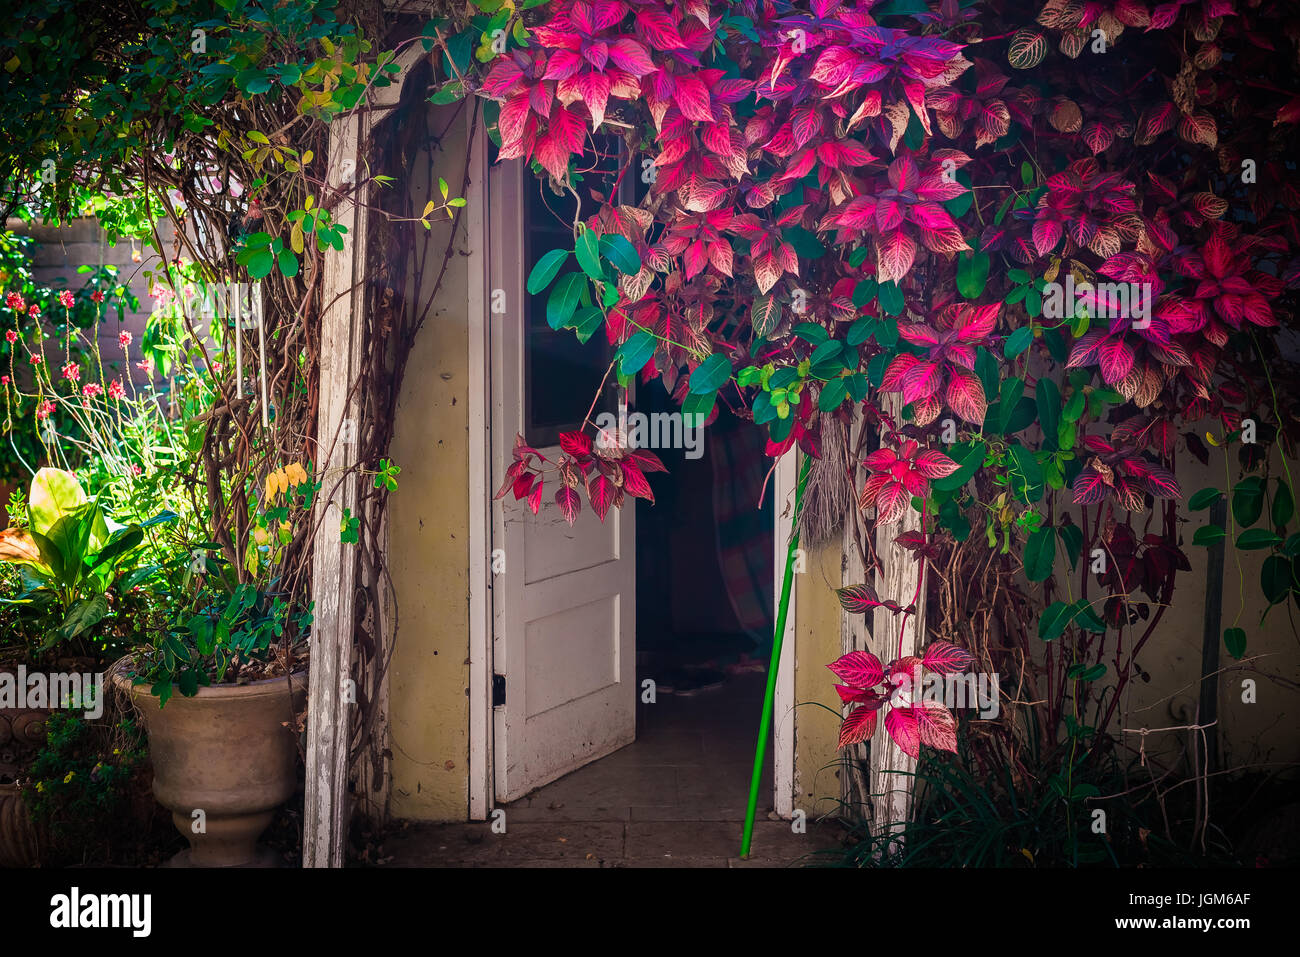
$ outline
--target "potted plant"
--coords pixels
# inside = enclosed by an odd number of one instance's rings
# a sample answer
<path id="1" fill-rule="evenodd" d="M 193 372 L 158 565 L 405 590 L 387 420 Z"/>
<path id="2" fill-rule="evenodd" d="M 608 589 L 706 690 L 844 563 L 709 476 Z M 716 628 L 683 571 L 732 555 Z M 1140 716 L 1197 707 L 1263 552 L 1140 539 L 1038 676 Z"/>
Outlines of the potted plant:
<path id="1" fill-rule="evenodd" d="M 291 518 L 307 514 L 314 489 L 300 464 L 272 472 L 262 510 L 256 515 L 240 567 L 224 560 L 211 542 L 180 555 L 170 568 L 178 574 L 169 622 L 150 647 L 127 658 L 115 669 L 114 682 L 130 694 L 146 725 L 155 777 L 153 791 L 191 846 L 171 860 L 174 866 L 268 866 L 277 862 L 274 854 L 256 843 L 280 805 L 293 795 L 297 784 L 298 715 L 304 710 L 306 695 L 305 642 L 311 614 L 287 603 L 275 573 L 292 541 Z"/>
<path id="2" fill-rule="evenodd" d="M 11 515 L 23 517 L 21 522 L 0 532 L 0 623 L 4 630 L 0 661 L 0 674 L 15 700 L 0 694 L 0 741 L 9 757 L 0 764 L 0 865 L 24 866 L 36 863 L 38 837 L 25 809 L 21 784 L 28 763 L 45 743 L 45 722 L 57 701 L 28 702 L 25 682 L 18 680 L 27 665 L 47 666 L 60 672 L 97 672 L 133 642 L 140 617 L 139 602 L 130 600 L 132 590 L 156 570 L 140 561 L 145 526 L 170 520 L 166 513 L 146 523 L 118 524 L 110 518 L 96 498 L 89 498 L 74 474 L 46 467 L 34 475 L 24 508 L 11 508 Z"/>

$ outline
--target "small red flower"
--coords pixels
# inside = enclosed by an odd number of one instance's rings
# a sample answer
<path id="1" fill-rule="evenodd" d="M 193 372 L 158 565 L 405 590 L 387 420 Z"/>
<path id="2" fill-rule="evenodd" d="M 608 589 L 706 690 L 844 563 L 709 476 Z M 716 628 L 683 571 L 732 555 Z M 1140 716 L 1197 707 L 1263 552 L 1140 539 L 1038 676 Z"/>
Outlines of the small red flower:
<path id="1" fill-rule="evenodd" d="M 37 410 L 36 415 L 38 419 L 45 419 L 53 412 L 55 407 L 52 401 L 46 400 Z"/>
<path id="2" fill-rule="evenodd" d="M 63 379 L 75 382 L 80 380 L 80 370 L 76 363 L 69 362 L 63 366 L 61 374 Z"/>
<path id="3" fill-rule="evenodd" d="M 28 315 L 34 318 L 39 318 L 41 314 L 41 310 L 38 304 L 32 303 L 28 309 Z"/>
<path id="4" fill-rule="evenodd" d="M 20 294 L 11 291 L 6 298 L 6 304 L 8 308 L 21 312 L 25 309 L 25 304 Z"/>
<path id="5" fill-rule="evenodd" d="M 18 340 L 19 336 L 18 332 L 14 330 L 8 330 L 5 335 L 6 341 L 11 344 L 15 343 Z"/>
<path id="6" fill-rule="evenodd" d="M 122 348 L 125 349 L 129 347 L 133 339 L 132 333 L 128 331 L 122 331 L 119 335 L 119 342 Z"/>
<path id="7" fill-rule="evenodd" d="M 114 380 L 109 386 L 108 391 L 109 397 L 117 400 L 121 400 L 125 398 L 125 392 L 122 384 L 120 380 Z"/>
<path id="8" fill-rule="evenodd" d="M 96 303 L 102 303 L 104 299 L 104 295 L 102 291 L 96 290 L 91 294 L 92 301 Z"/>
<path id="9" fill-rule="evenodd" d="M 30 357 L 30 361 L 33 366 L 39 365 L 43 360 L 42 356 L 35 354 Z"/>
<path id="10" fill-rule="evenodd" d="M 103 388 L 100 384 L 91 382 L 93 383 L 86 383 L 82 388 L 83 395 L 89 397 L 95 397 L 103 393 Z"/>
<path id="11" fill-rule="evenodd" d="M 58 298 L 59 302 L 67 309 L 71 309 L 74 303 L 73 294 L 69 291 L 65 290 L 59 293 Z"/>

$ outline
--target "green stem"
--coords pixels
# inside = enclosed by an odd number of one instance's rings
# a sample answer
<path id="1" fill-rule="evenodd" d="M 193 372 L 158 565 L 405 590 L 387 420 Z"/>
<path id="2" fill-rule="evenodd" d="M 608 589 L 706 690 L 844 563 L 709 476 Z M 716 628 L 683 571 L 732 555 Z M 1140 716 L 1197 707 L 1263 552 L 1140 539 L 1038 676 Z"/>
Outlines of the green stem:
<path id="1" fill-rule="evenodd" d="M 777 676 L 793 581 L 794 567 L 799 544 L 798 523 L 812 458 L 804 455 L 796 487 L 792 523 L 792 532 L 788 546 L 780 599 L 775 626 L 771 658 L 768 670 L 766 687 L 752 772 L 740 854 L 741 858 L 747 858 L 750 852 L 757 801 L 768 736 L 770 732 Z"/>

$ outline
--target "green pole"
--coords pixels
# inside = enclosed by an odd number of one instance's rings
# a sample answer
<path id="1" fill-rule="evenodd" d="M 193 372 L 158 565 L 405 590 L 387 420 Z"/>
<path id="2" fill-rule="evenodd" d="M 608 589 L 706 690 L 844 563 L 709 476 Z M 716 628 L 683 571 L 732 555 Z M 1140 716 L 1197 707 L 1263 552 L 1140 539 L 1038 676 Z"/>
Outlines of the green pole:
<path id="1" fill-rule="evenodd" d="M 795 558 L 799 543 L 798 524 L 805 489 L 812 458 L 804 455 L 796 487 L 793 517 L 793 529 L 788 547 L 768 674 L 752 773 L 740 853 L 741 858 L 747 858 L 750 850 L 761 776 L 773 711 L 776 682 L 793 580 Z"/>

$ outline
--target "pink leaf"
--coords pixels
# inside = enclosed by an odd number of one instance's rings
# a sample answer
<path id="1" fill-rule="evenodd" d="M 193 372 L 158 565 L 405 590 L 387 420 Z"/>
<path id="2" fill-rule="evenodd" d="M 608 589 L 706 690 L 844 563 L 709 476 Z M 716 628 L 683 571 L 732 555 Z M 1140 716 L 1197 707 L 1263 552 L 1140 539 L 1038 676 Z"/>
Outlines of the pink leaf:
<path id="1" fill-rule="evenodd" d="M 944 453 L 934 450 L 924 450 L 915 458 L 913 465 L 914 469 L 926 479 L 942 478 L 958 470 L 959 465 Z"/>
<path id="2" fill-rule="evenodd" d="M 868 740 L 873 736 L 875 730 L 877 718 L 877 710 L 866 706 L 858 706 L 844 720 L 841 726 L 838 741 L 837 748 L 841 748 Z"/>
<path id="3" fill-rule="evenodd" d="M 912 708 L 894 707 L 886 714 L 884 723 L 886 731 L 897 746 L 905 753 L 914 758 L 918 758 L 921 743 L 917 717 Z"/>
<path id="4" fill-rule="evenodd" d="M 847 586 L 836 590 L 839 601 L 844 610 L 853 614 L 863 614 L 873 608 L 882 605 L 871 585 L 861 584 L 859 585 Z"/>
<path id="5" fill-rule="evenodd" d="M 889 524 L 899 519 L 910 504 L 910 496 L 901 482 L 892 481 L 885 484 L 876 497 L 877 519 L 878 524 Z"/>
<path id="6" fill-rule="evenodd" d="M 973 657 L 965 650 L 949 642 L 941 640 L 937 640 L 930 643 L 924 651 L 922 662 L 924 667 L 939 674 L 960 673 L 965 671 L 973 661 Z"/>
<path id="7" fill-rule="evenodd" d="M 576 490 L 563 484 L 556 492 L 554 500 L 556 504 L 560 509 L 567 523 L 572 527 L 581 509 L 581 498 Z"/>
<path id="8" fill-rule="evenodd" d="M 856 651 L 845 654 L 827 666 L 835 675 L 847 684 L 854 687 L 864 689 L 874 688 L 884 680 L 884 672 L 882 664 L 875 655 L 862 651 Z"/>
<path id="9" fill-rule="evenodd" d="M 976 373 L 957 366 L 951 366 L 950 377 L 945 398 L 948 406 L 964 420 L 976 425 L 983 423 L 987 410 L 987 402 L 982 381 Z"/>
<path id="10" fill-rule="evenodd" d="M 957 753 L 956 722 L 954 717 L 948 709 L 937 703 L 926 702 L 911 709 L 915 716 L 921 742 L 931 748 Z"/>

